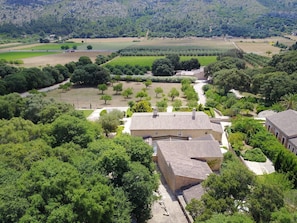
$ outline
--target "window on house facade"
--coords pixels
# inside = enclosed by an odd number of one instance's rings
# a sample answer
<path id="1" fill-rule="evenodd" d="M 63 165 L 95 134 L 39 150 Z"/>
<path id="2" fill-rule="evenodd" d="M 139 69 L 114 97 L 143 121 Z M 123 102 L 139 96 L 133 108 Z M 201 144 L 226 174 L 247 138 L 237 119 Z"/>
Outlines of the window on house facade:
<path id="1" fill-rule="evenodd" d="M 283 136 L 282 138 L 282 144 L 286 143 L 285 142 L 285 138 Z"/>

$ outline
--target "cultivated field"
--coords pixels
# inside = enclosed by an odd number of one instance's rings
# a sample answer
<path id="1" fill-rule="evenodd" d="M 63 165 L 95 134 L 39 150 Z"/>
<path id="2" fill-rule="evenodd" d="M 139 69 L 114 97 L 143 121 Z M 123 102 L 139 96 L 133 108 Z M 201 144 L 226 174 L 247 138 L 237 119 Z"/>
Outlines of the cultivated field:
<path id="1" fill-rule="evenodd" d="M 270 37 L 272 38 L 258 39 L 242 39 L 238 38 L 234 39 L 230 39 L 237 47 L 247 53 L 253 53 L 258 54 L 264 56 L 268 56 L 267 52 L 271 52 L 270 56 L 277 54 L 280 52 L 280 48 L 273 46 L 276 42 L 282 43 L 288 46 L 294 44 L 294 41 L 290 39 L 281 37 Z"/>
<path id="2" fill-rule="evenodd" d="M 0 53 L 0 59 L 4 59 L 9 61 L 12 60 L 17 60 L 27 58 L 32 58 L 45 56 L 57 54 L 58 53 L 50 52 L 3 52 L 5 53 Z"/>
<path id="3" fill-rule="evenodd" d="M 63 65 L 72 61 L 77 62 L 81 56 L 86 56 L 88 57 L 94 62 L 96 58 L 99 54 L 104 55 L 110 54 L 108 52 L 104 52 L 86 51 L 81 52 L 77 51 L 78 52 L 71 52 L 67 53 L 65 52 L 57 54 L 43 56 L 31 58 L 22 59 L 24 63 L 22 66 L 29 67 L 43 67 L 47 65 L 49 65 L 53 66 L 57 64 L 61 64 Z"/>
<path id="4" fill-rule="evenodd" d="M 108 90 L 103 93 L 112 96 L 112 100 L 107 102 L 105 105 L 103 100 L 100 100 L 101 92 L 96 88 L 73 88 L 66 92 L 61 91 L 63 90 L 58 89 L 47 93 L 47 98 L 53 98 L 58 101 L 62 101 L 71 104 L 75 106 L 75 108 L 93 109 L 105 107 L 118 107 L 116 106 L 123 107 L 128 106 L 128 101 L 136 101 L 138 100 L 135 96 L 137 92 L 141 91 L 146 86 L 142 83 L 130 82 L 120 82 L 123 83 L 123 90 L 129 88 L 133 88 L 134 94 L 128 99 L 127 99 L 120 95 L 115 95 L 115 93 L 112 86 L 109 86 Z M 154 90 L 157 87 L 161 87 L 164 92 L 164 97 L 165 97 L 168 98 L 168 105 L 171 105 L 171 101 L 167 96 L 168 92 L 174 87 L 179 90 L 180 94 L 180 98 L 183 102 L 185 106 L 186 104 L 185 100 L 186 99 L 182 98 L 181 85 L 180 83 L 153 83 L 147 90 L 148 94 L 151 99 L 151 104 L 154 106 L 156 102 L 161 100 L 163 97 L 161 93 L 157 99 Z"/>
<path id="5" fill-rule="evenodd" d="M 70 39 L 70 41 L 74 43 L 69 43 L 70 48 L 75 43 L 78 47 L 78 52 L 68 53 L 63 52 L 53 55 L 48 52 L 43 52 L 47 55 L 40 55 L 38 56 L 32 52 L 32 54 L 28 54 L 14 59 L 21 59 L 25 64 L 21 66 L 29 67 L 34 66 L 40 67 L 48 65 L 65 64 L 72 61 L 77 61 L 80 56 L 88 56 L 94 61 L 97 55 L 101 54 L 108 55 L 110 52 L 129 47 L 130 48 L 144 47 L 149 48 L 159 47 L 172 49 L 195 48 L 210 50 L 217 49 L 225 50 L 228 49 L 234 49 L 236 46 L 246 52 L 251 52 L 262 55 L 266 55 L 269 50 L 272 55 L 278 53 L 280 49 L 271 45 L 277 41 L 290 45 L 294 43 L 294 40 L 288 38 L 278 37 L 272 37 L 274 38 L 260 39 L 242 39 L 236 38 L 232 39 L 216 38 L 183 38 L 179 39 L 157 38 L 153 39 L 137 38 L 117 38 L 95 39 Z M 50 50 L 55 49 L 60 49 L 62 44 L 55 45 L 49 44 L 50 45 L 37 43 L 29 45 L 27 44 L 22 45 L 6 44 L 0 45 L 3 47 L 0 52 L 8 52 L 13 50 L 36 49 Z M 202 57 L 198 59 L 202 65 L 209 63 L 210 58 Z M 85 51 L 87 45 L 92 45 L 94 50 Z M 133 60 L 137 61 L 136 56 Z M 83 52 L 79 50 L 84 50 Z"/>

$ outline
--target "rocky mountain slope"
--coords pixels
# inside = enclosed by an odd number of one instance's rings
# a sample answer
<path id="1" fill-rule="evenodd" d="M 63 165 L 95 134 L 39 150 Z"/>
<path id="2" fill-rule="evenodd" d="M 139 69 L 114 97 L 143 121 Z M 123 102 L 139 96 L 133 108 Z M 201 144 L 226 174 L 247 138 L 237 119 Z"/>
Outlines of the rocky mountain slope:
<path id="1" fill-rule="evenodd" d="M 282 32 L 290 32 L 296 29 L 297 11 L 297 0 L 247 0 L 243 1 L 233 0 L 119 0 L 9 0 L 0 0 L 0 23 L 4 28 L 6 24 L 12 24 L 25 28 L 25 31 L 31 28 L 31 32 L 54 32 L 62 34 L 69 34 L 81 36 L 96 36 L 100 37 L 109 36 L 134 36 L 143 35 L 149 30 L 152 36 L 162 36 L 179 37 L 187 35 L 202 36 L 224 35 L 243 36 L 258 36 L 273 35 Z"/>

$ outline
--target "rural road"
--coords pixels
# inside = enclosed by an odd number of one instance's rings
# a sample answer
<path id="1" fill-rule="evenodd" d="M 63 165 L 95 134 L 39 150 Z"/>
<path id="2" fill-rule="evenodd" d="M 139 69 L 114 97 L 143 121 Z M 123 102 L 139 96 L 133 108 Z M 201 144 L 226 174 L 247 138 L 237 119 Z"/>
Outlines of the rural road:
<path id="1" fill-rule="evenodd" d="M 39 92 L 46 92 L 54 90 L 59 88 L 59 86 L 69 82 L 70 80 L 71 79 L 67 79 L 67 80 L 62 82 L 49 87 L 38 89 Z M 31 94 L 28 92 L 23 92 L 25 93 L 20 93 L 21 97 L 26 97 Z"/>

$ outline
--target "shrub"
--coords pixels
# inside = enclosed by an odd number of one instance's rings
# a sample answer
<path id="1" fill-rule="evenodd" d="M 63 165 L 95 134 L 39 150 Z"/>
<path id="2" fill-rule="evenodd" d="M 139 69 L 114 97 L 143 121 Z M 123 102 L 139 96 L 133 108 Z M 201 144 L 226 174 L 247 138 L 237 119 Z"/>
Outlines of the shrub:
<path id="1" fill-rule="evenodd" d="M 103 116 L 107 114 L 107 110 L 103 110 L 100 112 L 100 116 Z"/>
<path id="2" fill-rule="evenodd" d="M 266 162 L 266 158 L 262 151 L 260 151 L 262 150 L 258 148 L 254 148 L 256 149 L 248 150 L 243 154 L 242 155 L 245 160 L 259 162 Z"/>

